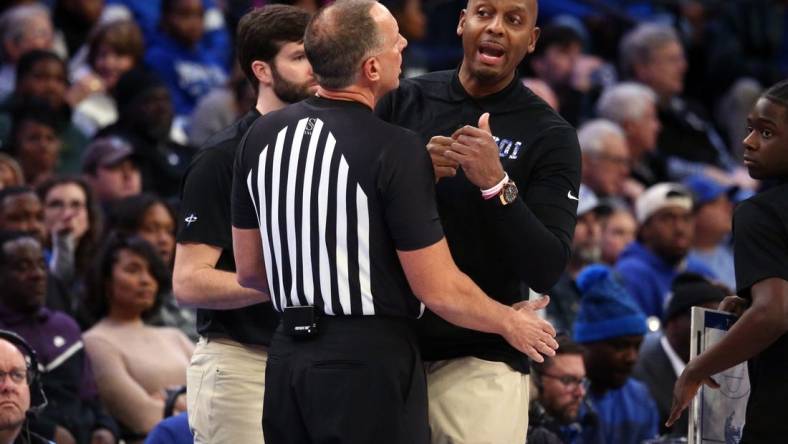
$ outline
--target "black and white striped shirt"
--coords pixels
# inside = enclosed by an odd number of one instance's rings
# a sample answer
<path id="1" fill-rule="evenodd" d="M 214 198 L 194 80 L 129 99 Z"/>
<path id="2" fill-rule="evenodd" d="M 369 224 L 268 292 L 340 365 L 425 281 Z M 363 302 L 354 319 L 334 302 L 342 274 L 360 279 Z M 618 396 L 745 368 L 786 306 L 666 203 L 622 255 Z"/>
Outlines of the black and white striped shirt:
<path id="1" fill-rule="evenodd" d="M 260 228 L 266 273 L 274 307 L 279 311 L 288 306 L 314 305 L 329 315 L 379 315 L 416 317 L 424 308 L 412 294 L 397 257 L 396 250 L 413 250 L 432 245 L 443 237 L 435 202 L 432 167 L 425 148 L 414 134 L 381 121 L 365 106 L 357 102 L 337 101 L 315 97 L 262 117 L 250 129 L 241 145 L 235 164 L 233 192 L 233 227 L 247 229 Z"/>

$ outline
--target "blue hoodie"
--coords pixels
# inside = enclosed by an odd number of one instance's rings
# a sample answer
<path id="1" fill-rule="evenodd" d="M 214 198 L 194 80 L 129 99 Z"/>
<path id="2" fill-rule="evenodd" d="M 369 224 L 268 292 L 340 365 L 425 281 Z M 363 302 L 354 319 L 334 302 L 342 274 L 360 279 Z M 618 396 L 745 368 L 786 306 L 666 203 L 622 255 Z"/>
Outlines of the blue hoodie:
<path id="1" fill-rule="evenodd" d="M 620 255 L 615 267 L 629 292 L 647 316 L 656 316 L 662 319 L 665 300 L 670 290 L 673 279 L 680 273 L 685 271 L 697 273 L 715 280 L 715 274 L 703 263 L 691 257 L 685 259 L 676 266 L 672 266 L 656 255 L 636 240 L 630 244 Z"/>
<path id="2" fill-rule="evenodd" d="M 213 52 L 206 49 L 202 41 L 194 48 L 189 48 L 162 33 L 157 33 L 145 55 L 145 63 L 160 76 L 167 86 L 173 99 L 176 115 L 188 117 L 192 112 L 198 100 L 214 88 L 225 84 L 228 74 L 227 67 L 223 64 L 223 60 Z"/>

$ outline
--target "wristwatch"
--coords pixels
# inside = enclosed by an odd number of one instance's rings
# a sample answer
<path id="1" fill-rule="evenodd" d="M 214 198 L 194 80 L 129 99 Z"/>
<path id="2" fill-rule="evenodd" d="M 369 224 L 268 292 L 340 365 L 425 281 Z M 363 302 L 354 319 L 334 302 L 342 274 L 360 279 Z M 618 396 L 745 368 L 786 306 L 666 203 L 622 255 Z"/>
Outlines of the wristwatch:
<path id="1" fill-rule="evenodd" d="M 508 181 L 503 184 L 503 186 L 498 195 L 500 201 L 502 205 L 506 206 L 512 203 L 517 199 L 518 195 L 518 188 L 513 180 L 509 179 Z"/>

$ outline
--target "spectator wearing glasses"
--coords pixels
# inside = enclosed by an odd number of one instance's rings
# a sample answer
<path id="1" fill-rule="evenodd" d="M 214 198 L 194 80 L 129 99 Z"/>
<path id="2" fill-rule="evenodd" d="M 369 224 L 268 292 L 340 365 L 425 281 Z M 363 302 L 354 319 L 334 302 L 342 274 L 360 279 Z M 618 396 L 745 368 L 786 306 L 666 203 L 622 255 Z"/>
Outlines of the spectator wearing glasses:
<path id="1" fill-rule="evenodd" d="M 598 197 L 618 197 L 634 199 L 642 187 L 637 187 L 629 177 L 630 171 L 630 156 L 626 137 L 622 129 L 616 124 L 610 121 L 602 119 L 597 119 L 586 122 L 578 129 L 578 138 L 582 155 L 582 183 L 589 187 Z"/>
<path id="2" fill-rule="evenodd" d="M 603 442 L 597 423 L 596 413 L 590 408 L 586 397 L 588 386 L 584 361 L 584 348 L 574 342 L 567 336 L 559 336 L 557 339 L 559 346 L 554 357 L 546 357 L 543 363 L 532 362 L 532 370 L 533 380 L 539 396 L 531 402 L 529 414 L 530 419 L 527 440 L 528 444 L 540 444 L 590 442 Z M 581 416 L 581 409 L 584 405 L 586 409 Z"/>
<path id="3" fill-rule="evenodd" d="M 61 311 L 52 310 L 44 306 L 47 295 L 47 273 L 41 244 L 31 234 L 14 232 L 0 232 L 0 289 L 0 328 L 16 333 L 26 340 L 37 352 L 38 361 L 44 371 L 40 379 L 50 402 L 29 423 L 30 429 L 58 443 L 74 443 L 115 444 L 117 433 L 115 421 L 104 412 L 99 400 L 91 366 L 82 343 L 82 335 L 79 327 L 74 319 Z"/>
<path id="4" fill-rule="evenodd" d="M 44 224 L 48 235 L 44 244 L 48 251 L 47 261 L 49 270 L 69 288 L 76 290 L 96 248 L 101 231 L 99 211 L 94 206 L 91 189 L 83 179 L 76 177 L 56 177 L 43 183 L 37 191 L 44 207 Z M 71 301 L 68 307 L 54 307 L 73 315 L 77 312 L 76 301 Z"/>
<path id="5" fill-rule="evenodd" d="M 655 402 L 644 384 L 630 377 L 638 357 L 638 351 L 647 329 L 645 316 L 609 267 L 602 265 L 592 265 L 582 271 L 577 280 L 582 296 L 580 307 L 573 331 L 573 339 L 585 347 L 585 364 L 589 381 L 589 400 L 598 415 L 603 442 L 621 444 L 638 444 L 657 435 L 659 419 Z"/>

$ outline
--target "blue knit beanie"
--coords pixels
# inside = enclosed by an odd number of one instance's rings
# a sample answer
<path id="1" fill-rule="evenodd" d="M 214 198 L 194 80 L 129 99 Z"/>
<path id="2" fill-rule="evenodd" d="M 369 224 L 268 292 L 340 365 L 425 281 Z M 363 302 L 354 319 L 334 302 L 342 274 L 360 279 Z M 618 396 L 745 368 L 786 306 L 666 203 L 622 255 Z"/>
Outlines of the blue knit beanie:
<path id="1" fill-rule="evenodd" d="M 577 279 L 577 285 L 582 295 L 580 306 L 573 330 L 573 340 L 578 343 L 587 343 L 631 335 L 644 335 L 647 330 L 645 316 L 627 291 L 618 281 L 610 268 L 603 265 L 590 265 L 582 270 Z"/>

